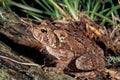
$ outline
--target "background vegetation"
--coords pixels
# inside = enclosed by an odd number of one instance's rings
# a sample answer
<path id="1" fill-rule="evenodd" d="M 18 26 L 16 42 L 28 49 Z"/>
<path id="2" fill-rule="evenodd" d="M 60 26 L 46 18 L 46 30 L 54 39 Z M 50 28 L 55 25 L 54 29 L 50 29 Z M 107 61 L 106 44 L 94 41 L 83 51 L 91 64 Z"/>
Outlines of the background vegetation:
<path id="1" fill-rule="evenodd" d="M 120 18 L 120 13 L 119 15 L 120 9 L 120 4 L 119 0 L 118 1 L 116 0 L 30 0 L 32 1 L 24 0 L 1 0 L 3 3 L 3 5 L 7 5 L 11 6 L 11 9 L 15 11 L 15 12 L 19 14 L 18 15 L 30 18 L 32 18 L 42 21 L 40 20 L 47 19 L 53 20 L 58 19 L 62 19 L 63 17 L 67 19 L 72 18 L 77 20 L 79 15 L 81 14 L 79 13 L 85 13 L 87 15 L 93 20 L 99 24 L 100 24 L 104 25 L 105 23 L 114 24 L 116 23 L 114 21 L 113 23 L 112 15 L 113 15 L 118 18 Z"/>

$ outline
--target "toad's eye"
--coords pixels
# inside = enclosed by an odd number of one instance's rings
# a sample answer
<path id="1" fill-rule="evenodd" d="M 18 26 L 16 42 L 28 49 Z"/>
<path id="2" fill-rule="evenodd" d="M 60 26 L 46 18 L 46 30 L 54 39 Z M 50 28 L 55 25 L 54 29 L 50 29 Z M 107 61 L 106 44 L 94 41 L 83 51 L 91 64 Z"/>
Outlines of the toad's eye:
<path id="1" fill-rule="evenodd" d="M 47 30 L 45 29 L 41 29 L 42 34 L 43 33 L 47 33 Z"/>

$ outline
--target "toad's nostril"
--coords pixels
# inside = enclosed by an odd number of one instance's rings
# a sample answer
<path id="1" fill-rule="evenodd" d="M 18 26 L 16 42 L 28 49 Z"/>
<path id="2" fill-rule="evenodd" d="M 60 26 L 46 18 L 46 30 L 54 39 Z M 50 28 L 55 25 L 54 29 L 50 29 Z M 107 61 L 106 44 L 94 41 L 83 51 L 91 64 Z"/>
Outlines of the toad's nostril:
<path id="1" fill-rule="evenodd" d="M 61 34 L 60 33 L 60 37 L 65 37 L 65 35 Z"/>
<path id="2" fill-rule="evenodd" d="M 41 32 L 46 33 L 47 33 L 47 30 L 45 29 L 41 29 Z"/>

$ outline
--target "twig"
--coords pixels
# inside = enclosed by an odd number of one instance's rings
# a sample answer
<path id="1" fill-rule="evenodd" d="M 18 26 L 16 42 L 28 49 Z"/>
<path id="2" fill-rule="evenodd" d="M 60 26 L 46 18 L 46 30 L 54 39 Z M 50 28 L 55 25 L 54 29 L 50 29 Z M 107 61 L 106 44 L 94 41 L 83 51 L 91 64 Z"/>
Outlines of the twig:
<path id="1" fill-rule="evenodd" d="M 118 26 L 115 26 L 115 27 L 112 31 L 110 35 L 110 38 L 113 38 L 117 29 L 118 29 Z"/>
<path id="2" fill-rule="evenodd" d="M 114 12 L 111 13 L 113 21 L 116 22 L 116 21 L 120 22 L 120 19 L 116 17 L 113 13 Z"/>
<path id="3" fill-rule="evenodd" d="M 16 63 L 24 65 L 33 66 L 40 67 L 40 65 L 33 63 L 25 63 L 17 61 L 8 57 L 0 55 L 0 58 L 6 59 Z"/>
<path id="4" fill-rule="evenodd" d="M 119 77 L 120 74 L 119 71 L 116 70 L 105 69 L 105 72 L 108 72 L 112 78 L 114 78 L 114 80 L 120 80 L 120 76 Z M 113 80 L 113 79 L 112 80 Z"/>

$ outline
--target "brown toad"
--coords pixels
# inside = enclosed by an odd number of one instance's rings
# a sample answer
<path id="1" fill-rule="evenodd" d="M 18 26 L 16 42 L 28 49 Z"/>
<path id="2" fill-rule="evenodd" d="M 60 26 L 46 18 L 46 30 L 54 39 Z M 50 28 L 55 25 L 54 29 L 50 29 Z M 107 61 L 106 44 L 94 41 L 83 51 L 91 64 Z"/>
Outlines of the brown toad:
<path id="1" fill-rule="evenodd" d="M 94 76 L 103 71 L 105 66 L 103 53 L 102 49 L 99 48 L 96 44 L 86 37 L 82 31 L 76 32 L 76 33 L 78 34 L 74 34 L 75 32 L 69 32 L 66 30 L 59 29 L 55 28 L 52 27 L 54 26 L 50 26 L 46 24 L 41 24 L 33 28 L 32 33 L 35 39 L 39 41 L 46 49 L 50 55 L 54 56 L 57 60 L 56 62 L 57 64 L 55 68 L 52 68 L 56 70 L 62 71 L 70 65 L 74 65 L 76 67 L 72 68 L 73 70 L 71 70 L 71 74 L 74 74 L 76 76 Z M 73 71 L 74 69 L 76 71 Z"/>

